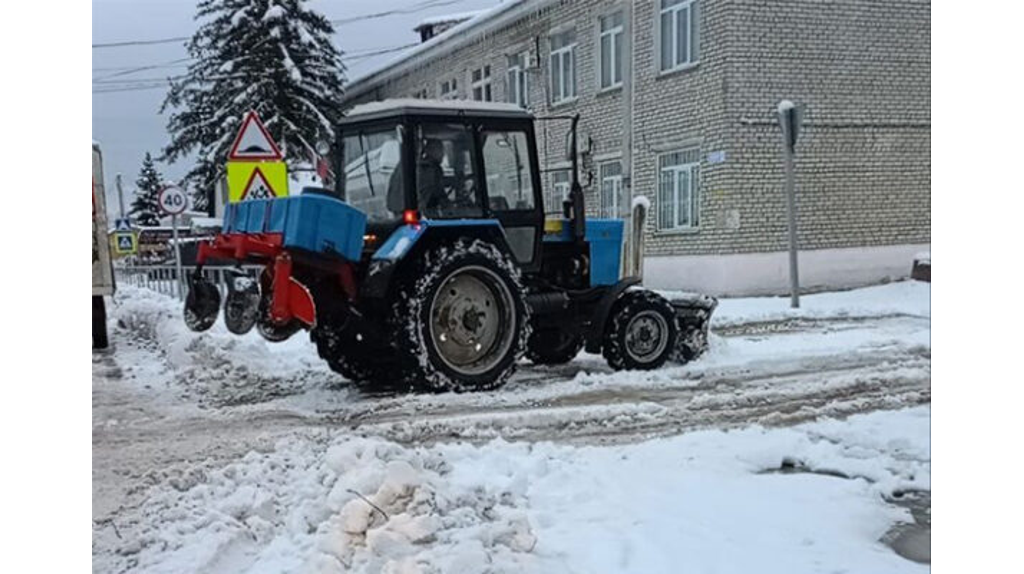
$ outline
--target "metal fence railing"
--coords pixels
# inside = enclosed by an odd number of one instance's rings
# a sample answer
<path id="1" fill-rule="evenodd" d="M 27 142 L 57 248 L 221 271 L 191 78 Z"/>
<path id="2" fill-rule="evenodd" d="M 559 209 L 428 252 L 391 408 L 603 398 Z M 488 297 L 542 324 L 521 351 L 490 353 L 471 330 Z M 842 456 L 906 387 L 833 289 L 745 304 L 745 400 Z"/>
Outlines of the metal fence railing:
<path id="1" fill-rule="evenodd" d="M 118 283 L 131 285 L 152 290 L 161 293 L 183 300 L 187 289 L 185 282 L 179 279 L 174 265 L 141 265 L 137 266 L 115 266 L 115 276 Z M 204 266 L 202 272 L 203 277 L 214 283 L 220 291 L 222 296 L 226 295 L 227 287 L 226 280 L 233 272 L 241 271 L 256 280 L 264 267 L 258 266 L 226 267 L 220 266 Z M 196 266 L 183 266 L 182 270 L 186 278 L 195 271 Z"/>

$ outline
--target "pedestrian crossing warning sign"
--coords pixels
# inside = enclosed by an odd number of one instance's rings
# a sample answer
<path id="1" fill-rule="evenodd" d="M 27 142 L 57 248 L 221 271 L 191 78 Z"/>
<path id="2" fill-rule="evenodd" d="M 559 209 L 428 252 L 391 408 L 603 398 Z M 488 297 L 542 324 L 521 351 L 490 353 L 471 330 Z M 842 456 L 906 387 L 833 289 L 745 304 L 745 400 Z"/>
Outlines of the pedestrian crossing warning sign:
<path id="1" fill-rule="evenodd" d="M 276 197 L 284 197 L 288 195 L 287 182 L 287 169 L 284 162 L 229 162 L 227 166 L 229 201 L 234 202 L 255 199 L 268 199 Z"/>
<path id="2" fill-rule="evenodd" d="M 137 249 L 136 235 L 132 232 L 120 232 L 115 234 L 114 241 L 115 252 L 119 255 L 130 255 L 135 253 Z"/>

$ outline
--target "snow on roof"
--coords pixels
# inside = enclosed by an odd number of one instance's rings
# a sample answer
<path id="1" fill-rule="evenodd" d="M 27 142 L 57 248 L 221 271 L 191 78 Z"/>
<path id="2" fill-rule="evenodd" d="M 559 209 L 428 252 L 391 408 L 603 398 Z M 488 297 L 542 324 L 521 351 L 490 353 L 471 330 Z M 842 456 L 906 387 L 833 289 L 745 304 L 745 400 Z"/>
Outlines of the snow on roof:
<path id="1" fill-rule="evenodd" d="M 488 11 L 487 9 L 484 10 L 475 10 L 452 14 L 429 17 L 420 21 L 413 30 L 418 31 L 425 27 L 454 22 L 461 22 L 468 20 Z"/>
<path id="2" fill-rule="evenodd" d="M 408 98 L 395 98 L 381 101 L 365 103 L 354 106 L 346 113 L 346 117 L 355 119 L 359 116 L 375 115 L 396 112 L 429 112 L 446 111 L 479 112 L 503 114 L 529 115 L 528 111 L 516 104 L 500 102 L 490 102 L 467 100 L 443 100 Z"/>
<path id="3" fill-rule="evenodd" d="M 398 54 L 392 59 L 381 66 L 351 79 L 346 88 L 347 95 L 350 99 L 371 89 L 382 81 L 399 74 L 405 69 L 427 58 L 440 56 L 457 48 L 480 35 L 497 28 L 529 10 L 538 10 L 557 0 L 506 0 L 492 8 L 481 11 L 475 16 L 426 41 Z"/>

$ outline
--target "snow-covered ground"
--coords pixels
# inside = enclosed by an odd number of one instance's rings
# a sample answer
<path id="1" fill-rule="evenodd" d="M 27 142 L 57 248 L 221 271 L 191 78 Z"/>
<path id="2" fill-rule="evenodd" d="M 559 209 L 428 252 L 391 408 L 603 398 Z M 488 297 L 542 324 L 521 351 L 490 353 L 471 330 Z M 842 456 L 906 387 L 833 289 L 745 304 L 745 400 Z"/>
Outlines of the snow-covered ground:
<path id="1" fill-rule="evenodd" d="M 178 302 L 147 291 L 122 286 L 111 313 L 115 351 L 94 356 L 94 571 L 169 572 L 916 572 L 928 569 L 893 552 L 894 527 L 921 521 L 899 500 L 930 489 L 930 303 L 927 283 L 904 283 L 804 297 L 802 310 L 789 310 L 787 298 L 724 299 L 715 314 L 711 351 L 696 362 L 651 373 L 612 373 L 598 356 L 584 355 L 562 368 L 537 368 L 524 364 L 506 388 L 481 394 L 380 397 L 363 396 L 320 363 L 306 337 L 270 345 L 253 333 L 239 339 L 218 324 L 209 333 L 195 334 L 183 328 Z"/>

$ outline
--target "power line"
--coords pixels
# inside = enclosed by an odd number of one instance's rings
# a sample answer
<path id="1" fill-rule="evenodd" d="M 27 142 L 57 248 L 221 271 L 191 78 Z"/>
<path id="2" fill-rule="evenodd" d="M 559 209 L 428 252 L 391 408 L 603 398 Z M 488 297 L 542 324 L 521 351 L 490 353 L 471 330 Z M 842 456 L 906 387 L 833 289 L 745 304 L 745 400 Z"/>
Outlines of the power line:
<path id="1" fill-rule="evenodd" d="M 148 81 L 165 81 L 165 79 L 157 78 L 126 78 L 122 80 L 111 79 L 148 70 L 171 67 L 185 67 L 175 63 L 189 61 L 193 58 L 185 58 L 161 64 L 114 68 L 122 71 L 98 77 L 92 80 L 92 84 L 130 84 Z M 356 61 L 371 57 L 392 53 L 404 50 L 419 45 L 415 42 L 396 46 L 376 48 L 367 48 L 347 53 L 342 57 L 342 61 Z M 171 78 L 176 79 L 184 77 L 182 74 Z M 98 68 L 93 71 L 102 69 Z"/>
<path id="2" fill-rule="evenodd" d="M 433 8 L 466 2 L 467 0 L 427 0 L 403 9 L 396 9 L 339 19 L 329 20 L 336 26 L 343 26 L 367 20 L 377 19 L 393 15 L 418 13 Z M 91 44 L 93 49 L 114 48 L 148 45 L 154 45 L 185 41 L 190 40 L 189 36 L 168 38 L 131 40 L 114 42 L 98 43 Z"/>
<path id="3" fill-rule="evenodd" d="M 429 0 L 404 9 L 395 9 L 347 18 L 330 20 L 332 24 L 341 26 L 361 21 L 383 18 L 388 16 L 421 12 L 432 8 L 462 3 L 468 0 Z"/>

